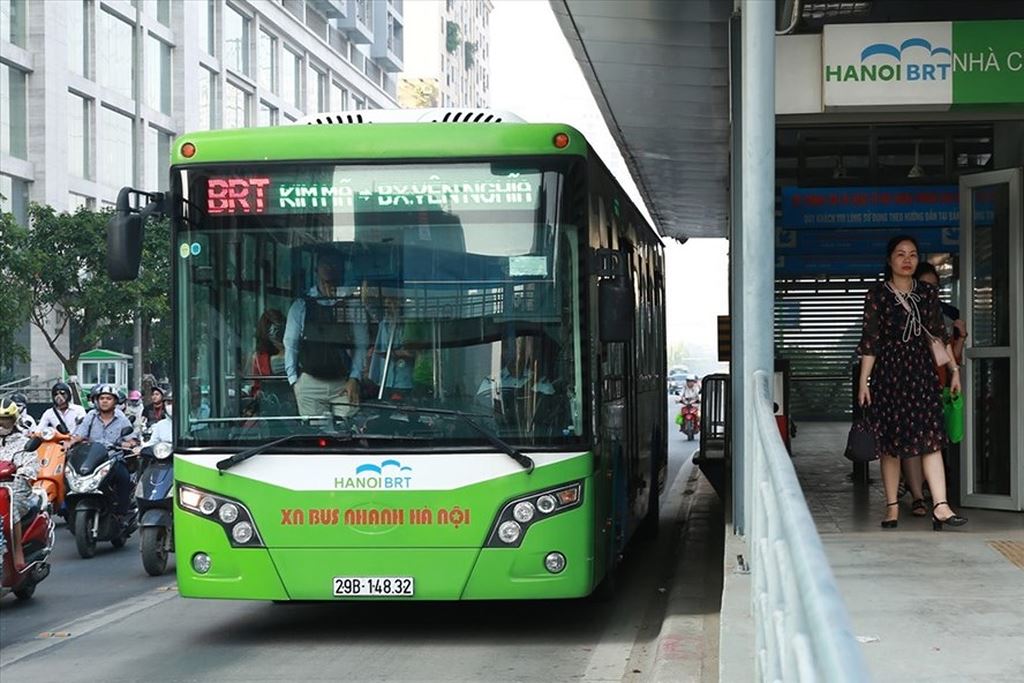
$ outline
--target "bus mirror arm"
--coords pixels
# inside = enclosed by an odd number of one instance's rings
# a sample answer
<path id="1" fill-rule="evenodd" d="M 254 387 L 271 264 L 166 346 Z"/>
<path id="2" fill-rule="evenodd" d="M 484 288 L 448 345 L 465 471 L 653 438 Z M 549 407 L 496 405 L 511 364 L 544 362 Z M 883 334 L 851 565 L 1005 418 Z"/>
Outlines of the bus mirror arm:
<path id="1" fill-rule="evenodd" d="M 108 224 L 107 235 L 107 272 L 113 281 L 129 281 L 137 278 L 141 260 L 145 222 L 152 216 L 165 216 L 165 195 L 161 192 L 147 192 L 124 186 L 119 192 L 115 212 Z M 134 208 L 131 200 L 133 196 L 147 199 L 146 204 L 140 209 Z M 135 207 L 140 203 L 136 198 Z"/>

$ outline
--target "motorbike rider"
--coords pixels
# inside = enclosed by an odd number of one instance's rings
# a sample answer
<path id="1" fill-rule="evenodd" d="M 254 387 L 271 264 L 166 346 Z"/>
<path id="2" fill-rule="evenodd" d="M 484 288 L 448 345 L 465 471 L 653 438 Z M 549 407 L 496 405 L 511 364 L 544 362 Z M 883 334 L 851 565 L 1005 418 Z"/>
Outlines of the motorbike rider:
<path id="1" fill-rule="evenodd" d="M 20 414 L 16 425 L 16 429 L 23 434 L 29 434 L 35 431 L 37 427 L 35 419 L 30 414 L 27 407 L 27 398 L 25 394 L 21 392 L 15 392 L 8 398 L 18 407 Z"/>
<path id="2" fill-rule="evenodd" d="M 158 384 L 153 387 L 150 397 L 152 401 L 144 409 L 142 414 L 148 424 L 154 424 L 166 417 L 166 408 L 165 403 L 166 397 L 170 390 L 167 384 Z"/>
<path id="3" fill-rule="evenodd" d="M 10 399 L 0 399 L 0 460 L 11 461 L 17 469 L 11 488 L 12 544 L 12 556 L 15 569 L 19 571 L 25 566 L 21 537 L 22 530 L 20 521 L 29 509 L 32 492 L 31 483 L 35 480 L 38 469 L 38 460 L 35 453 L 24 451 L 29 438 L 16 428 L 21 412 L 19 406 Z"/>
<path id="4" fill-rule="evenodd" d="M 684 386 L 679 394 L 678 402 L 684 405 L 695 405 L 700 403 L 700 388 L 698 383 L 698 379 L 696 375 L 688 375 Z"/>
<path id="5" fill-rule="evenodd" d="M 72 391 L 67 383 L 61 381 L 54 384 L 51 390 L 52 406 L 44 412 L 37 425 L 37 430 L 41 431 L 48 428 L 57 428 L 62 426 L 69 433 L 76 427 L 78 422 L 85 417 L 87 411 L 81 406 L 71 402 Z"/>
<path id="6" fill-rule="evenodd" d="M 142 416 L 144 409 L 142 402 L 142 393 L 138 390 L 134 389 L 128 392 L 125 406 L 123 411 L 130 421 L 137 425 L 139 418 Z"/>
<path id="7" fill-rule="evenodd" d="M 130 421 L 116 405 L 118 398 L 117 388 L 109 384 L 101 384 L 93 389 L 95 408 L 89 411 L 82 423 L 78 425 L 69 444 L 69 449 L 83 441 L 102 443 L 109 447 L 115 445 L 134 446 L 135 440 L 121 437 L 125 427 L 132 428 Z M 131 499 L 131 478 L 125 464 L 119 460 L 113 467 L 110 474 L 115 486 L 117 512 L 121 515 L 130 513 Z"/>

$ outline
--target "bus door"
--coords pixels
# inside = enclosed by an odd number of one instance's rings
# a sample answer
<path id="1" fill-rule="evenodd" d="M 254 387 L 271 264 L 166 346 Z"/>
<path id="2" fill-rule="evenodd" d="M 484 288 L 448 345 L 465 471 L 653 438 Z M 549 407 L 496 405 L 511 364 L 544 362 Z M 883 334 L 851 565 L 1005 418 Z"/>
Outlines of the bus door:
<path id="1" fill-rule="evenodd" d="M 635 450 L 633 445 L 634 420 L 630 386 L 633 378 L 632 343 L 628 341 L 606 341 L 601 333 L 600 375 L 601 399 L 600 443 L 602 470 L 610 480 L 610 507 L 608 511 L 611 535 L 608 550 L 612 555 L 610 564 L 615 565 L 614 557 L 621 552 L 628 537 L 632 501 L 635 496 L 632 473 Z M 629 255 L 619 250 L 601 249 L 598 254 L 598 275 L 606 280 L 610 278 L 620 278 L 625 281 L 620 283 L 632 291 L 633 285 L 630 279 Z M 631 324 L 631 316 L 622 316 L 626 324 Z"/>

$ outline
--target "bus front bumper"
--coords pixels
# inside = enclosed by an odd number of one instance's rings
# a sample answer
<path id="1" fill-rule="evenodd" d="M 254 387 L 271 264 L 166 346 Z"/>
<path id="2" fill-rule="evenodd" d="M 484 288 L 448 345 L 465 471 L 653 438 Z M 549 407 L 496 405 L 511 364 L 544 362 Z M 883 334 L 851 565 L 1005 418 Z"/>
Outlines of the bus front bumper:
<path id="1" fill-rule="evenodd" d="M 181 528 L 213 523 L 181 514 L 176 519 L 177 574 L 179 591 L 183 597 L 271 600 L 352 600 L 366 597 L 334 597 L 333 590 L 335 579 L 352 577 L 413 578 L 415 591 L 411 597 L 370 597 L 374 600 L 478 600 L 575 598 L 589 594 L 594 586 L 595 569 L 592 527 L 586 522 L 590 511 L 580 508 L 536 524 L 525 534 L 519 547 L 451 548 L 408 547 L 310 548 L 296 547 L 232 548 L 222 533 L 194 533 L 200 530 Z M 556 573 L 546 567 L 545 558 L 555 551 L 565 557 L 565 567 Z M 207 573 L 196 572 L 192 559 L 199 551 L 211 558 Z M 202 549 L 182 542 L 184 537 L 204 539 Z"/>

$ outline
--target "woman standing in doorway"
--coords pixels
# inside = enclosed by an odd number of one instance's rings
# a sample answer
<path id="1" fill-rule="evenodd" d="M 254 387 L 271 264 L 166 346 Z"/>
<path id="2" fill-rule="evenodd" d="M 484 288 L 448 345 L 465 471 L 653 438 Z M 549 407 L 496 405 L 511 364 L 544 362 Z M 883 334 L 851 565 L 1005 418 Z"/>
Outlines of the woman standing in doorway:
<path id="1" fill-rule="evenodd" d="M 940 382 L 930 348 L 931 337 L 942 339 L 951 358 L 936 287 L 913 279 L 918 263 L 918 245 L 912 237 L 899 236 L 888 242 L 884 281 L 869 290 L 865 303 L 863 334 L 859 348 L 861 356 L 858 401 L 861 406 L 870 406 L 887 505 L 882 528 L 896 528 L 898 518 L 898 489 L 901 459 L 921 457 L 924 474 L 935 501 L 932 510 L 933 528 L 940 531 L 944 524 L 955 527 L 968 521 L 954 512 L 946 500 L 945 478 L 941 450 L 946 444 Z M 952 360 L 949 365 L 951 391 L 960 392 L 959 368 Z"/>

